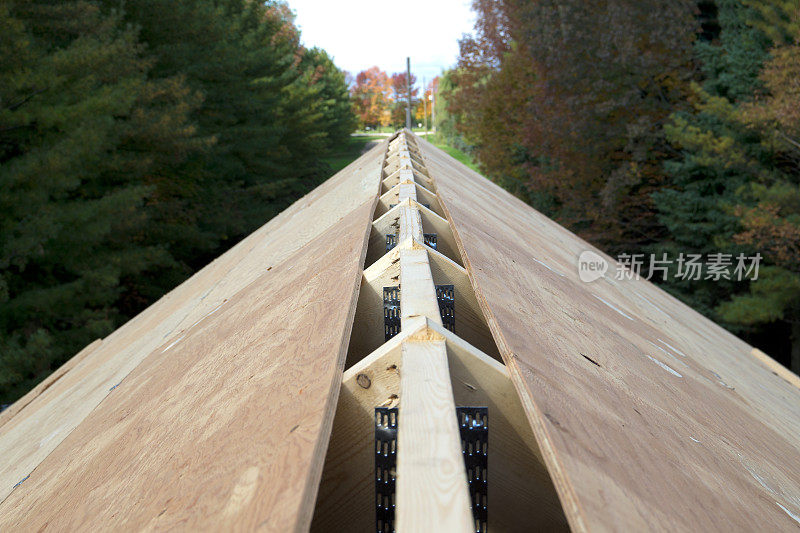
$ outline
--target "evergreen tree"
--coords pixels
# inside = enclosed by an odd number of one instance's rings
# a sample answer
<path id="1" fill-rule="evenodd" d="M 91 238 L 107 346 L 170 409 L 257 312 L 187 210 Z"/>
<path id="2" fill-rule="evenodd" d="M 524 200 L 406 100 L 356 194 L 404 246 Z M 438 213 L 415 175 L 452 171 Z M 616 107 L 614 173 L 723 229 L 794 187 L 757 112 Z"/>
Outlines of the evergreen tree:
<path id="1" fill-rule="evenodd" d="M 713 42 L 703 41 L 695 46 L 705 74 L 703 86 L 695 86 L 694 112 L 675 114 L 666 129 L 669 139 L 682 155 L 666 165 L 671 178 L 670 186 L 654 195 L 662 221 L 669 231 L 669 239 L 662 247 L 673 252 L 706 253 L 711 252 L 761 254 L 765 263 L 756 282 L 732 282 L 707 281 L 671 282 L 668 288 L 696 308 L 743 335 L 759 335 L 767 324 L 777 331 L 785 331 L 781 324 L 792 326 L 791 367 L 800 372 L 800 270 L 796 255 L 800 250 L 800 168 L 800 120 L 796 111 L 799 94 L 795 86 L 800 70 L 800 57 L 794 44 L 773 49 L 770 35 L 781 42 L 793 42 L 791 17 L 780 15 L 782 2 L 762 1 L 745 4 L 735 0 L 718 0 L 720 35 Z M 765 18 L 777 23 L 764 24 Z"/>
<path id="2" fill-rule="evenodd" d="M 346 139 L 355 122 L 344 77 L 323 50 L 304 50 L 286 3 L 242 0 L 70 0 L 0 1 L 0 402 L 11 400 L 96 337 L 104 336 L 311 188 L 326 174 L 327 166 L 321 159 L 327 150 Z"/>
<path id="3" fill-rule="evenodd" d="M 742 253 L 742 248 L 733 244 L 732 237 L 737 228 L 737 219 L 732 209 L 736 202 L 736 191 L 761 171 L 756 136 L 736 120 L 737 104 L 751 98 L 760 85 L 758 74 L 769 47 L 769 42 L 761 33 L 746 23 L 753 12 L 738 0 L 716 0 L 718 33 L 713 40 L 701 39 L 695 43 L 695 51 L 702 75 L 702 84 L 692 84 L 691 109 L 674 113 L 664 128 L 668 140 L 680 155 L 664 164 L 669 180 L 663 189 L 653 194 L 660 221 L 667 229 L 666 238 L 652 249 L 658 252 L 668 252 L 673 259 L 679 254 Z M 738 287 L 732 283 L 677 280 L 673 277 L 666 284 L 667 288 L 700 312 L 718 319 L 714 312 L 716 305 Z"/>
<path id="4" fill-rule="evenodd" d="M 727 321 L 754 329 L 765 324 L 788 323 L 791 339 L 790 368 L 800 374 L 800 107 L 800 88 L 796 82 L 800 77 L 800 7 L 797 2 L 775 1 L 752 6 L 759 13 L 753 24 L 774 40 L 775 45 L 759 76 L 764 88 L 755 100 L 742 106 L 739 111 L 739 120 L 757 135 L 770 171 L 762 173 L 745 187 L 737 190 L 738 204 L 735 210 L 740 230 L 732 239 L 763 254 L 768 263 L 757 280 L 750 283 L 748 293 L 737 295 L 717 308 L 720 316 Z M 760 23 L 765 19 L 771 22 L 767 25 Z"/>
<path id="5" fill-rule="evenodd" d="M 325 133 L 325 142 L 326 148 L 340 147 L 349 140 L 349 135 L 356 129 L 357 119 L 352 110 L 352 104 L 349 93 L 349 88 L 345 78 L 345 73 L 336 66 L 328 54 L 323 49 L 316 48 L 303 51 L 301 68 L 306 72 L 307 82 L 314 90 L 314 99 L 321 109 L 322 115 L 318 125 Z"/>
<path id="6" fill-rule="evenodd" d="M 739 225 L 733 209 L 737 201 L 736 192 L 762 170 L 759 164 L 758 144 L 754 142 L 753 134 L 735 120 L 736 106 L 725 97 L 709 95 L 700 85 L 695 85 L 695 113 L 677 113 L 665 127 L 666 136 L 681 153 L 681 157 L 666 163 L 665 167 L 670 178 L 669 185 L 653 195 L 659 212 L 659 219 L 669 231 L 666 239 L 651 248 L 658 253 L 667 252 L 674 261 L 681 254 L 698 254 L 725 253 L 734 255 L 747 252 L 731 240 Z M 742 287 L 730 281 L 681 280 L 672 275 L 666 283 L 666 288 L 698 311 L 718 319 L 713 310 L 724 298 Z"/>
<path id="7" fill-rule="evenodd" d="M 195 226 L 201 229 L 205 245 L 198 250 L 189 246 L 180 257 L 193 267 L 198 267 L 279 212 L 318 181 L 325 168 L 320 158 L 330 140 L 325 129 L 325 104 L 317 99 L 317 89 L 310 85 L 311 76 L 300 56 L 299 37 L 285 4 L 272 2 L 264 3 L 236 0 L 126 0 L 125 19 L 140 28 L 140 34 L 154 60 L 151 76 L 157 78 L 182 75 L 189 86 L 203 96 L 202 102 L 192 116 L 197 125 L 199 137 L 213 139 L 198 175 L 198 194 L 202 195 L 201 210 L 195 217 Z"/>
<path id="8" fill-rule="evenodd" d="M 0 401 L 13 399 L 86 344 L 112 330 L 122 317 L 117 304 L 126 291 L 125 280 L 172 263 L 168 250 L 149 241 L 147 205 L 164 194 L 160 178 L 175 161 L 196 148 L 189 139 L 193 133 L 185 118 L 193 103 L 178 79 L 159 83 L 147 81 L 148 62 L 143 57 L 133 29 L 119 30 L 118 15 L 103 13 L 95 1 L 25 1 L 1 0 L 0 86 Z"/>

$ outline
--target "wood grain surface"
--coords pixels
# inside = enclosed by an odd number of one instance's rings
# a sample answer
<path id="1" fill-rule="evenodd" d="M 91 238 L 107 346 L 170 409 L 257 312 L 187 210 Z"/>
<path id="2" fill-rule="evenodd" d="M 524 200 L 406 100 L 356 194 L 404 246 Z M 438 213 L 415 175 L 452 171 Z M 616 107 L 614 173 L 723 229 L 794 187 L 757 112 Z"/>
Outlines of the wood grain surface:
<path id="1" fill-rule="evenodd" d="M 445 338 L 432 330 L 427 330 L 416 338 L 412 336 L 401 345 L 400 406 L 398 414 L 396 502 L 395 529 L 399 533 L 434 531 L 467 533 L 474 530 L 465 466 L 462 456 L 461 441 L 455 413 L 455 406 L 448 368 Z"/>
<path id="2" fill-rule="evenodd" d="M 567 523 L 554 486 L 544 465 L 540 451 L 506 367 L 473 347 L 458 336 L 430 321 L 428 326 L 446 338 L 448 363 L 456 406 L 486 406 L 488 410 L 489 441 L 488 450 L 488 532 L 568 531 Z"/>
<path id="3" fill-rule="evenodd" d="M 371 217 L 371 210 L 380 186 L 380 172 L 386 144 L 380 144 L 258 230 L 108 337 L 77 364 L 0 427 L 0 502 L 12 492 L 26 493 L 35 477 L 34 469 L 49 455 L 97 408 L 104 403 L 145 359 L 163 353 L 169 355 L 183 344 L 190 332 L 205 328 L 235 298 L 245 291 L 253 291 L 253 284 L 269 281 L 280 264 L 291 271 L 294 267 L 286 261 L 334 227 L 335 239 L 355 239 L 360 247 L 346 258 L 360 271 L 361 239 Z M 0 504 L 0 519 L 13 524 L 10 513 L 22 503 L 8 500 Z M 327 257 L 306 257 L 316 270 L 307 272 L 311 278 L 328 262 Z M 357 217 L 354 228 L 344 232 L 342 224 Z M 354 289 L 347 283 L 327 280 L 343 290 Z M 44 501 L 51 496 L 45 490 L 33 496 Z M 336 258 L 335 248 L 331 251 L 315 250 Z M 348 292 L 343 298 L 345 312 L 349 301 Z M 334 351 L 329 356 L 335 360 L 338 355 Z M 64 493 L 63 498 L 78 497 Z M 16 514 L 17 522 L 25 515 Z M 208 411 L 215 409 L 212 401 Z M 83 475 L 71 469 L 79 478 Z"/>
<path id="4" fill-rule="evenodd" d="M 577 531 L 795 531 L 800 525 L 800 390 L 753 358 L 751 347 L 645 280 L 614 280 L 614 261 L 603 279 L 585 284 L 577 276 L 577 256 L 584 250 L 599 251 L 425 141 L 417 141 L 460 248 L 476 294 L 517 389 L 572 528 Z"/>
<path id="5" fill-rule="evenodd" d="M 443 255 L 434 250 L 429 250 L 428 254 L 430 267 L 435 285 L 453 285 L 454 290 L 455 330 L 456 334 L 477 349 L 489 355 L 498 361 L 502 360 L 474 293 L 466 270 Z"/>
<path id="6" fill-rule="evenodd" d="M 82 361 L 102 343 L 102 339 L 96 339 L 71 358 L 12 405 L 0 413 L 0 429 L 7 422 L 18 415 L 20 411 L 34 401 L 68 372 L 74 368 Z"/>
<path id="7" fill-rule="evenodd" d="M 167 343 L 148 356 L 38 467 L 0 506 L 0 530 L 51 528 L 55 530 L 160 529 L 252 530 L 260 527 L 277 531 L 305 530 L 310 522 L 341 379 L 374 199 L 360 207 L 231 298 L 219 311 L 193 328 L 174 346 Z"/>
<path id="8" fill-rule="evenodd" d="M 412 246 L 400 248 L 401 325 L 402 329 L 406 329 L 417 317 L 425 317 L 439 324 L 443 323 L 440 312 L 426 247 L 415 242 L 408 241 Z"/>
<path id="9" fill-rule="evenodd" d="M 315 532 L 374 532 L 376 528 L 375 491 L 375 407 L 398 407 L 400 387 L 401 344 L 412 332 L 404 332 L 397 335 L 345 371 L 331 436 L 327 452 L 311 529 Z M 419 328 L 425 328 L 424 321 Z"/>

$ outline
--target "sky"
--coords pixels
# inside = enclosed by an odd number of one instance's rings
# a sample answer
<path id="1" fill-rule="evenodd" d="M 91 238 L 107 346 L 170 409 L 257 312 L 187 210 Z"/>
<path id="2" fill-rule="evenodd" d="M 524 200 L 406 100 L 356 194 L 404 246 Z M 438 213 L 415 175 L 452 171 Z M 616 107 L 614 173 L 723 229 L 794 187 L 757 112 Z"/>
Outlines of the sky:
<path id="1" fill-rule="evenodd" d="M 338 67 L 355 74 L 375 65 L 390 74 L 405 71 L 407 55 L 411 57 L 412 74 L 421 82 L 423 77 L 428 81 L 456 63 L 458 55 L 458 41 L 464 33 L 471 33 L 475 18 L 468 0 L 408 0 L 398 1 L 374 0 L 288 0 L 289 7 L 296 13 L 296 23 L 301 31 L 301 40 L 306 47 L 321 47 L 331 55 Z"/>

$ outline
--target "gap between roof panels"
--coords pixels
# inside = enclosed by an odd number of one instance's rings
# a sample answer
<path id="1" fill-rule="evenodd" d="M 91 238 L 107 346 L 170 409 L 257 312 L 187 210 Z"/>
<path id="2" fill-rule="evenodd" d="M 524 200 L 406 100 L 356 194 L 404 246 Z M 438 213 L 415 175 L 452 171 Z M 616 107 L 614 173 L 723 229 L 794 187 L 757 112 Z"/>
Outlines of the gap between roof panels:
<path id="1" fill-rule="evenodd" d="M 488 469 L 488 531 L 568 531 L 568 526 L 556 490 L 543 462 L 540 451 L 506 367 L 453 336 L 448 336 L 446 346 L 449 370 L 456 406 L 487 406 L 489 414 Z M 396 337 L 346 371 L 344 376 L 316 502 L 311 531 L 374 531 L 376 522 L 375 407 L 395 407 L 402 403 L 400 387 L 402 337 Z"/>
<path id="2" fill-rule="evenodd" d="M 382 194 L 376 207 L 353 325 L 343 380 L 312 523 L 312 531 L 374 531 L 383 509 L 377 508 L 375 434 L 375 407 L 397 407 L 400 403 L 401 346 L 405 338 L 415 332 L 401 331 L 402 287 L 400 283 L 400 252 L 405 243 L 399 243 L 400 208 L 400 188 L 412 186 L 418 202 L 413 203 L 420 215 L 432 281 L 437 288 L 440 310 L 453 333 L 440 326 L 427 324 L 445 335 L 450 378 L 456 406 L 487 406 L 489 423 L 488 530 L 567 530 L 568 526 L 556 492 L 517 394 L 475 295 L 452 232 L 413 136 L 406 136 L 413 172 L 391 153 L 403 145 L 398 138 L 390 141 L 384 167 Z M 406 188 L 402 198 L 409 198 L 410 191 Z M 382 497 L 381 503 L 394 504 Z M 441 295 L 448 301 L 442 306 Z"/>
<path id="3" fill-rule="evenodd" d="M 436 195 L 416 181 L 415 186 L 418 203 L 430 210 L 443 219 L 447 219 L 439 203 Z M 399 183 L 380 196 L 378 204 L 375 211 L 374 219 L 378 219 L 399 203 L 399 196 L 400 192 Z"/>
<path id="4" fill-rule="evenodd" d="M 372 226 L 346 363 L 346 369 L 385 343 L 383 288 L 398 286 L 400 277 L 399 254 L 396 248 L 399 239 L 400 207 L 391 205 L 399 199 L 399 189 L 401 185 L 397 184 L 391 191 L 382 195 L 377 205 Z M 434 192 L 415 182 L 414 190 L 417 194 L 417 205 L 422 223 L 434 285 L 454 285 L 455 333 L 480 350 L 498 361 L 502 360 L 498 349 L 474 292 L 449 223 L 443 216 L 444 212 L 437 196 Z M 408 150 L 421 170 L 427 172 L 423 159 L 418 154 L 416 143 L 412 136 L 406 136 Z M 396 137 L 389 143 L 388 152 L 398 149 L 402 141 Z M 384 162 L 384 168 L 394 168 L 393 158 L 390 154 Z"/>
<path id="5" fill-rule="evenodd" d="M 424 233 L 431 235 L 435 234 L 436 246 L 430 246 L 457 264 L 463 266 L 462 260 L 455 239 L 448 222 L 433 210 L 434 204 L 430 204 L 431 209 L 417 202 Z M 379 259 L 389 251 L 387 244 L 387 236 L 394 236 L 395 244 L 399 238 L 400 206 L 395 206 L 373 221 L 366 257 L 365 267 L 370 268 Z"/>

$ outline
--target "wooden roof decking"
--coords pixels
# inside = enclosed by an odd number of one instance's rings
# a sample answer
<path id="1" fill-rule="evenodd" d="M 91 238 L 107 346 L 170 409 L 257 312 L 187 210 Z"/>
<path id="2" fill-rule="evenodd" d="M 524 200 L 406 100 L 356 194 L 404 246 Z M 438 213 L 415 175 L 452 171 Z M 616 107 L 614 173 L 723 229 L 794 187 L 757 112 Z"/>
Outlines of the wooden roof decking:
<path id="1" fill-rule="evenodd" d="M 573 530 L 790 530 L 800 525 L 800 390 L 753 358 L 750 346 L 645 280 L 613 280 L 613 267 L 602 280 L 584 284 L 577 276 L 577 257 L 583 250 L 598 250 L 426 142 L 420 141 L 420 147 L 467 264 L 467 269 L 500 351 L 512 374 Z"/>
<path id="2" fill-rule="evenodd" d="M 373 407 L 400 405 L 396 523 L 398 531 L 442 530 L 465 531 L 473 526 L 453 409 L 458 405 L 489 406 L 489 530 L 562 529 L 568 521 L 572 530 L 788 530 L 800 526 L 800 391 L 792 374 L 648 282 L 605 279 L 583 284 L 576 272 L 577 255 L 591 246 L 426 142 L 405 131 L 373 149 L 105 339 L 92 344 L 0 417 L 0 529 L 160 529 L 375 530 Z M 402 289 L 402 329 L 397 336 L 385 342 L 380 290 L 399 283 Z M 443 329 L 433 284 L 455 285 L 456 333 Z M 423 232 L 438 233 L 438 250 L 424 244 Z M 399 244 L 386 253 L 385 234 L 395 232 Z"/>
<path id="3" fill-rule="evenodd" d="M 78 364 L 0 427 L 0 530 L 50 528 L 65 529 L 196 527 L 252 527 L 266 520 L 273 529 L 288 530 L 310 521 L 317 486 L 309 480 L 318 479 L 341 377 L 366 244 L 366 237 L 380 182 L 385 147 L 376 147 L 108 337 Z"/>

